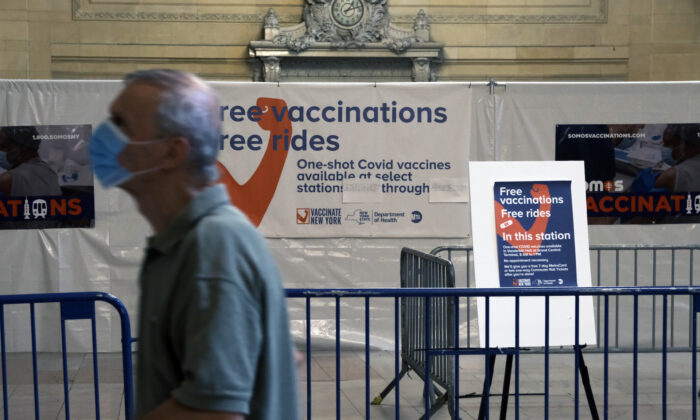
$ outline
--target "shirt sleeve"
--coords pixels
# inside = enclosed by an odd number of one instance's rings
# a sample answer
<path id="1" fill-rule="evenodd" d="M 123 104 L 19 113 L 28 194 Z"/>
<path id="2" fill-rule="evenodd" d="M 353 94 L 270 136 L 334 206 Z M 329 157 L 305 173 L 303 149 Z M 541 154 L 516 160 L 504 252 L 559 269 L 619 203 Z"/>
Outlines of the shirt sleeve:
<path id="1" fill-rule="evenodd" d="M 262 345 L 261 313 L 260 304 L 254 299 L 240 278 L 198 278 L 185 314 L 183 381 L 172 393 L 173 398 L 188 407 L 204 410 L 250 414 L 249 404 L 255 385 L 257 367 Z"/>

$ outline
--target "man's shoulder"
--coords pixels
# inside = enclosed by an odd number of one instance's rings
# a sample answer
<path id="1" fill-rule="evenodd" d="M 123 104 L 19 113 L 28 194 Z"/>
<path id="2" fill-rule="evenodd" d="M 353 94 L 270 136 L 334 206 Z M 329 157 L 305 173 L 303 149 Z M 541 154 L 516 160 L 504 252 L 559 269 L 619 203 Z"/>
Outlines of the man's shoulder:
<path id="1" fill-rule="evenodd" d="M 200 234 L 205 235 L 220 236 L 232 239 L 240 238 L 249 239 L 262 237 L 257 230 L 243 213 L 232 205 L 227 204 L 218 206 L 203 216 L 198 222 L 196 228 Z"/>
<path id="2" fill-rule="evenodd" d="M 235 255 L 242 258 L 255 260 L 267 258 L 269 253 L 266 241 L 243 213 L 231 204 L 218 206 L 200 218 L 191 232 L 191 239 L 196 241 L 200 253 L 221 252 L 232 256 Z"/>
<path id="3" fill-rule="evenodd" d="M 199 220 L 190 237 L 191 243 L 187 246 L 185 251 L 197 260 L 197 278 L 216 278 L 223 282 L 221 286 L 227 284 L 239 286 L 248 291 L 253 301 L 259 301 L 262 289 L 272 290 L 281 289 L 281 281 L 273 258 L 265 240 L 257 231 L 244 214 L 234 207 L 227 205 L 218 207 Z"/>

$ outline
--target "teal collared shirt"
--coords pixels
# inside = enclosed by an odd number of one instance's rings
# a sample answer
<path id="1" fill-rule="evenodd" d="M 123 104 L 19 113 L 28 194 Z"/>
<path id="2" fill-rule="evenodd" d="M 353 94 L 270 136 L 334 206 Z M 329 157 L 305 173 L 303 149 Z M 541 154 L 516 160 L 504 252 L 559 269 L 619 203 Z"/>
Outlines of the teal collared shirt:
<path id="1" fill-rule="evenodd" d="M 221 184 L 200 192 L 177 217 L 165 231 L 148 239 L 148 246 L 140 276 L 141 291 L 137 380 L 137 417 L 143 416 L 171 397 L 184 405 L 201 410 L 245 413 L 249 419 L 299 419 L 300 415 L 295 364 L 284 293 L 276 266 L 265 241 L 244 215 L 230 204 L 226 190 Z"/>

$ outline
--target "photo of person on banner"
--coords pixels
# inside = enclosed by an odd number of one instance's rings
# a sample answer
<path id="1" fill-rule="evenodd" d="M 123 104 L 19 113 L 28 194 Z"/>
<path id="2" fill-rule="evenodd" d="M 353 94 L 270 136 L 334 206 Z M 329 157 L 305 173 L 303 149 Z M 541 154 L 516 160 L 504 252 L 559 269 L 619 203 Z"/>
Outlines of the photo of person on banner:
<path id="1" fill-rule="evenodd" d="M 699 124 L 559 124 L 556 128 L 556 160 L 583 160 L 585 168 L 589 224 L 610 224 L 693 223 L 700 214 L 700 198 L 695 209 L 696 196 L 700 188 L 698 184 L 700 169 L 698 140 Z"/>
<path id="2" fill-rule="evenodd" d="M 655 181 L 654 186 L 657 188 L 666 188 L 671 191 L 688 192 L 696 192 L 700 191 L 700 125 L 669 125 L 666 130 L 668 134 L 664 133 L 664 144 L 671 149 L 672 158 L 677 162 L 672 167 L 659 174 Z"/>
<path id="3" fill-rule="evenodd" d="M 87 156 L 87 144 L 91 131 L 91 124 L 39 125 L 0 126 L 0 229 L 11 229 L 79 228 L 94 227 L 94 198 L 93 177 Z"/>
<path id="4" fill-rule="evenodd" d="M 34 126 L 17 126 L 0 128 L 0 167 L 5 170 L 0 176 L 0 193 L 9 196 L 58 196 L 62 194 L 56 172 L 44 161 L 39 157 L 38 150 L 41 144 L 41 140 L 34 140 L 39 133 Z"/>
<path id="5" fill-rule="evenodd" d="M 30 208 L 27 197 L 55 197 L 63 195 L 59 184 L 58 176 L 48 163 L 40 158 L 38 151 L 42 141 L 37 139 L 38 132 L 35 126 L 8 126 L 0 128 L 0 167 L 5 171 L 0 174 L 0 199 L 8 197 L 23 197 L 25 204 L 24 208 L 25 220 L 18 218 L 10 219 L 5 216 L 10 216 L 6 203 L 1 203 L 4 210 L 0 219 L 0 229 L 34 229 L 57 228 L 61 226 L 61 222 L 57 220 L 48 220 L 44 217 L 38 218 L 29 218 Z M 38 214 L 43 214 L 46 207 L 36 208 Z"/>
<path id="6" fill-rule="evenodd" d="M 669 124 L 665 129 L 663 137 L 664 146 L 670 149 L 670 158 L 674 164 L 669 168 L 661 172 L 655 172 L 648 168 L 641 171 L 632 183 L 630 190 L 636 193 L 667 193 L 672 192 L 689 194 L 700 192 L 700 136 L 700 125 L 692 124 Z M 663 218 L 654 218 L 655 223 L 661 221 L 667 223 L 697 223 L 700 219 L 700 215 L 694 215 L 681 217 L 677 215 Z"/>

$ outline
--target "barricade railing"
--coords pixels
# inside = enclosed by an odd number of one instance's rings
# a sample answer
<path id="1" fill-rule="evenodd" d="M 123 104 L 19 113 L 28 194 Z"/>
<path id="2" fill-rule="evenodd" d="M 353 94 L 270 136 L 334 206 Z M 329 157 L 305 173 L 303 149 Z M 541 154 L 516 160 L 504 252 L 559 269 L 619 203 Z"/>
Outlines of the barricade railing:
<path id="1" fill-rule="evenodd" d="M 590 245 L 592 285 L 601 287 L 648 286 L 689 287 L 694 286 L 695 280 L 700 274 L 700 245 L 668 246 L 646 245 Z M 475 287 L 474 274 L 473 250 L 471 246 L 440 246 L 433 249 L 430 254 L 442 257 L 452 262 L 455 266 L 457 287 Z M 689 301 L 677 302 L 675 296 L 670 300 L 670 324 L 669 351 L 690 351 L 690 341 L 679 340 L 678 335 L 683 334 L 683 330 L 690 327 L 690 318 L 680 314 L 687 311 Z M 641 303 L 640 310 L 651 328 L 640 343 L 640 352 L 658 352 L 661 344 L 657 328 L 660 318 L 661 308 L 655 296 L 650 301 Z M 632 309 L 615 298 L 612 304 L 614 312 L 613 344 L 610 350 L 614 352 L 631 352 L 631 336 L 625 333 L 630 327 L 629 320 L 625 315 Z M 474 308 L 475 302 L 471 299 L 463 303 L 463 310 L 468 331 L 474 331 L 476 325 Z M 596 317 L 598 321 L 598 343 L 601 342 L 600 313 L 602 306 L 601 297 L 595 297 Z M 463 338 L 467 347 L 472 345 L 472 335 Z M 593 348 L 588 350 L 600 351 L 600 344 Z"/>
<path id="2" fill-rule="evenodd" d="M 5 307 L 11 305 L 28 305 L 30 314 L 29 332 L 31 336 L 31 344 L 34 408 L 35 418 L 39 419 L 39 404 L 40 398 L 37 361 L 38 357 L 36 333 L 36 305 L 42 304 L 56 303 L 60 305 L 61 348 L 62 358 L 64 402 L 65 418 L 70 420 L 70 405 L 66 342 L 66 321 L 79 320 L 91 320 L 92 348 L 94 383 L 95 419 L 101 419 L 100 404 L 95 303 L 99 301 L 105 302 L 113 307 L 119 315 L 120 319 L 122 346 L 122 362 L 124 385 L 124 401 L 125 419 L 132 420 L 134 403 L 133 394 L 131 343 L 132 343 L 130 321 L 127 311 L 122 302 L 110 294 L 98 292 L 81 292 L 74 293 L 0 295 L 0 339 L 2 372 L 3 406 L 4 419 L 9 419 L 8 383 L 5 328 Z"/>
<path id="3" fill-rule="evenodd" d="M 601 349 L 603 379 L 602 388 L 602 411 L 605 419 L 609 415 L 611 381 L 609 372 L 612 349 L 611 326 L 614 322 L 610 308 L 611 301 L 617 298 L 632 300 L 633 340 L 631 350 L 633 361 L 631 369 L 622 371 L 631 375 L 630 383 L 619 377 L 615 378 L 615 387 L 632 390 L 632 418 L 637 418 L 640 409 L 639 398 L 640 355 L 639 334 L 641 324 L 639 318 L 639 303 L 642 299 L 657 297 L 662 308 L 661 327 L 660 366 L 653 366 L 646 360 L 642 372 L 659 371 L 658 388 L 660 396 L 657 418 L 667 418 L 669 414 L 669 355 L 681 355 L 670 352 L 669 301 L 675 297 L 689 298 L 692 304 L 688 309 L 691 313 L 690 342 L 691 364 L 689 378 L 673 378 L 673 403 L 682 398 L 688 399 L 683 403 L 687 413 L 674 405 L 674 418 L 697 418 L 697 386 L 696 381 L 697 359 L 697 314 L 700 310 L 700 287 L 613 287 L 563 288 L 515 288 L 491 289 L 441 288 L 429 289 L 419 288 L 385 289 L 287 289 L 287 297 L 306 299 L 306 382 L 307 390 L 306 419 L 312 419 L 311 330 L 311 300 L 335 298 L 336 310 L 336 376 L 336 418 L 341 419 L 341 378 L 340 313 L 341 301 L 349 299 L 363 299 L 365 310 L 365 419 L 371 419 L 370 398 L 370 327 L 371 321 L 370 300 L 374 309 L 378 307 L 378 300 L 387 300 L 394 310 L 394 344 L 395 418 L 400 419 L 401 400 L 399 383 L 401 350 L 399 336 L 402 323 L 400 316 L 401 302 L 406 299 L 420 299 L 424 301 L 422 318 L 425 322 L 426 341 L 422 350 L 429 356 L 425 360 L 425 376 L 432 377 L 432 368 L 440 358 L 452 358 L 455 362 L 453 384 L 459 384 L 459 355 L 484 355 L 484 386 L 489 385 L 489 359 L 493 354 L 514 354 L 514 411 L 520 413 L 521 366 L 520 358 L 528 349 L 520 348 L 520 311 L 515 309 L 515 346 L 511 349 L 489 348 L 489 318 L 484 319 L 486 348 L 439 348 L 429 340 L 435 327 L 431 302 L 436 299 L 452 299 L 458 308 L 460 299 L 485 298 L 486 314 L 490 314 L 488 307 L 490 300 L 497 297 L 512 297 L 517 309 L 522 298 L 543 297 L 544 319 L 550 319 L 550 300 L 561 297 L 572 297 L 575 302 L 575 347 L 581 348 L 579 340 L 579 299 L 583 296 L 599 297 L 603 303 L 600 322 L 603 328 Z M 545 345 L 541 352 L 527 357 L 544 357 L 544 366 L 539 379 L 529 372 L 528 385 L 541 384 L 543 418 L 550 419 L 550 370 L 549 322 L 544 322 Z M 573 403 L 567 408 L 572 411 L 565 417 L 579 419 L 579 358 L 575 356 L 571 372 L 574 379 Z M 432 381 L 426 381 L 427 389 L 424 395 L 426 417 L 430 417 L 433 400 Z M 456 392 L 449 397 L 453 399 L 454 413 L 458 416 L 460 412 L 460 394 Z M 650 391 L 646 389 L 644 408 L 646 413 L 653 411 L 649 406 Z M 489 418 L 489 392 L 480 396 L 486 400 L 485 418 Z M 458 324 L 458 312 L 454 311 L 452 323 Z M 651 379 L 647 375 L 644 386 L 649 389 Z M 553 418 L 561 418 L 562 406 Z M 459 343 L 459 327 L 454 332 Z M 687 375 L 689 370 L 683 369 L 683 373 Z"/>
<path id="4" fill-rule="evenodd" d="M 389 383 L 385 389 L 373 400 L 373 404 L 380 404 L 383 399 L 409 371 L 414 370 L 425 383 L 434 382 L 443 387 L 444 392 L 435 387 L 426 387 L 426 392 L 431 388 L 434 392 L 433 411 L 437 410 L 444 404 L 450 402 L 450 397 L 455 393 L 454 372 L 454 360 L 450 358 L 439 358 L 431 369 L 431 375 L 426 374 L 427 357 L 424 348 L 432 346 L 439 348 L 453 348 L 457 344 L 455 330 L 459 326 L 453 299 L 439 298 L 432 300 L 429 309 L 425 307 L 426 302 L 419 298 L 406 298 L 401 301 L 401 351 L 402 367 L 398 379 Z M 400 288 L 453 288 L 455 284 L 454 270 L 451 262 L 413 249 L 402 248 L 400 260 Z M 422 316 L 426 311 L 430 313 L 433 324 L 427 325 L 428 320 Z"/>

